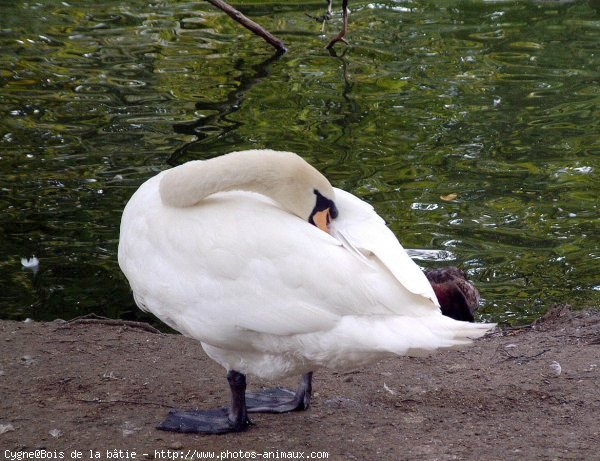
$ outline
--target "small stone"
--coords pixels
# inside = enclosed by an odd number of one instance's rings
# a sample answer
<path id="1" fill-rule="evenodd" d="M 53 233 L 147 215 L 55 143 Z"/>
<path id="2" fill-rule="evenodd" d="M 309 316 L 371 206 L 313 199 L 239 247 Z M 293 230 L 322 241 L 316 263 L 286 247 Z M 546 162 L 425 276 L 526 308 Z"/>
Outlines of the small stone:
<path id="1" fill-rule="evenodd" d="M 549 365 L 551 373 L 552 376 L 557 377 L 561 375 L 562 370 L 561 365 L 556 361 L 554 361 Z"/>
<path id="2" fill-rule="evenodd" d="M 121 427 L 122 435 L 125 437 L 132 435 L 141 430 L 141 427 L 138 426 L 134 423 L 129 421 L 125 421 L 122 425 Z"/>
<path id="3" fill-rule="evenodd" d="M 15 431 L 15 429 L 13 425 L 9 423 L 7 424 L 0 424 L 0 434 L 3 434 L 7 432 Z"/>
<path id="4" fill-rule="evenodd" d="M 36 362 L 36 361 L 33 357 L 29 355 L 26 355 L 21 357 L 21 363 L 25 366 L 30 366 Z"/>

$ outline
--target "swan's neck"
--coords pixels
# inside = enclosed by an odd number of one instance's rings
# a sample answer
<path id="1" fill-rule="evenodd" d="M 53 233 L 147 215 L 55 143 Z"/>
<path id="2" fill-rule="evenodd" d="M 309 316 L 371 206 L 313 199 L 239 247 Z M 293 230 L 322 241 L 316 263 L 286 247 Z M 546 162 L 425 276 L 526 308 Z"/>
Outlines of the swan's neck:
<path id="1" fill-rule="evenodd" d="M 188 207 L 193 206 L 213 193 L 235 190 L 242 190 L 256 192 L 272 198 L 285 208 L 307 220 L 315 205 L 315 190 L 333 200 L 333 189 L 325 177 L 296 154 L 266 150 L 255 150 L 232 153 L 205 161 L 192 161 L 174 168 L 166 172 L 160 182 L 160 196 L 165 205 L 175 207 Z"/>

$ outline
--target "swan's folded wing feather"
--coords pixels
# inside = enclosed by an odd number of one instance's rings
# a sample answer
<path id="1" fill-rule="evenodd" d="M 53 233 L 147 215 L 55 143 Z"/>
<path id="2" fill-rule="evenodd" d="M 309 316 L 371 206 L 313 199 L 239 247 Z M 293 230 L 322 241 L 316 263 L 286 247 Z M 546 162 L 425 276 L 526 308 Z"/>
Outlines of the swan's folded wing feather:
<path id="1" fill-rule="evenodd" d="M 405 288 L 411 292 L 432 300 L 432 306 L 439 306 L 437 299 L 431 285 L 419 267 L 409 256 L 393 233 L 386 225 L 383 219 L 374 211 L 373 207 L 349 193 L 336 188 L 336 197 L 340 211 L 338 219 L 334 220 L 331 227 L 332 235 L 340 241 L 342 245 L 364 262 L 369 265 L 368 257 L 372 255 L 378 259 L 394 276 Z M 353 218 L 346 220 L 344 211 Z"/>

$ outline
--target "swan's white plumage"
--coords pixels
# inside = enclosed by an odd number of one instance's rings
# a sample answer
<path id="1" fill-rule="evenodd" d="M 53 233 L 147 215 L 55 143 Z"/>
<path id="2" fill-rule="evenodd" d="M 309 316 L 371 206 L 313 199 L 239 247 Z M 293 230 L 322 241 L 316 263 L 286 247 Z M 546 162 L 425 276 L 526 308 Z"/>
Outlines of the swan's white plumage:
<path id="1" fill-rule="evenodd" d="M 352 213 L 343 214 L 332 223 L 332 232 L 345 246 L 366 256 L 371 254 L 378 259 L 380 263 L 390 271 L 404 287 L 414 293 L 429 298 L 435 305 L 439 307 L 434 291 L 426 277 L 424 277 L 420 270 L 414 270 L 416 266 L 382 218 L 377 215 L 372 206 L 364 202 L 353 195 L 342 190 L 336 189 L 336 198 L 342 198 L 347 204 L 347 208 L 352 209 Z"/>
<path id="2" fill-rule="evenodd" d="M 337 189 L 326 192 L 334 195 L 339 215 L 331 224 L 331 235 L 308 223 L 306 218 L 290 213 L 289 208 L 264 195 L 249 191 L 215 192 L 189 206 L 164 205 L 159 186 L 168 171 L 147 180 L 136 192 L 127 205 L 122 218 L 118 262 L 130 282 L 137 304 L 185 335 L 199 340 L 208 354 L 226 368 L 267 378 L 272 378 L 311 371 L 319 367 L 341 368 L 359 365 L 390 354 L 419 355 L 436 349 L 461 345 L 485 333 L 492 326 L 459 322 L 441 315 L 433 290 L 417 265 L 411 260 L 383 221 L 370 206 L 347 192 Z M 279 161 L 272 151 L 265 151 L 265 160 Z M 235 170 L 229 169 L 227 175 L 235 175 Z M 239 169 L 245 168 L 241 157 Z"/>

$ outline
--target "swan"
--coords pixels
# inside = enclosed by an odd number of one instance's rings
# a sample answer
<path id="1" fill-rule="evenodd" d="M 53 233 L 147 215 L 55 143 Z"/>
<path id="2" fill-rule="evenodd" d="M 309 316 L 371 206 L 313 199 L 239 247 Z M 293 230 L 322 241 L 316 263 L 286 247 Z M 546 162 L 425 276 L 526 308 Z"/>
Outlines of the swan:
<path id="1" fill-rule="evenodd" d="M 158 429 L 182 432 L 221 433 L 246 430 L 251 423 L 248 412 L 283 412 L 309 408 L 312 389 L 312 373 L 319 368 L 344 369 L 370 363 L 391 355 L 423 356 L 437 349 L 459 347 L 484 334 L 495 325 L 463 322 L 443 316 L 431 284 L 371 206 L 348 192 L 333 187 L 325 177 L 297 154 L 270 150 L 250 150 L 231 153 L 203 161 L 192 161 L 162 172 L 143 183 L 127 203 L 122 216 L 118 254 L 119 264 L 130 284 L 136 304 L 182 334 L 199 341 L 207 355 L 225 368 L 232 398 L 229 408 L 205 410 L 172 410 Z M 246 395 L 246 374 L 268 379 L 302 375 L 299 386 L 295 392 L 280 388 Z"/>

